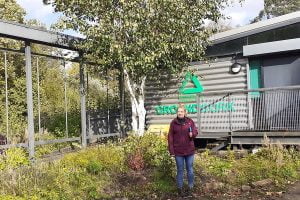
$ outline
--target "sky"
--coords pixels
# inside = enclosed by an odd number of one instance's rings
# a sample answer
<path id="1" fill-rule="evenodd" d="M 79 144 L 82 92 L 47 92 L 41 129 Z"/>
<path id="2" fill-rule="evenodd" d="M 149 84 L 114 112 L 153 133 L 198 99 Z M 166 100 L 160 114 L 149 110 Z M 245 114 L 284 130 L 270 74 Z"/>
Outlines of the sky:
<path id="1" fill-rule="evenodd" d="M 259 11 L 263 9 L 263 0 L 244 0 L 242 4 L 238 3 L 238 0 L 231 0 L 233 3 L 227 8 L 223 12 L 226 16 L 230 17 L 228 24 L 233 27 L 245 25 L 249 23 L 250 19 L 252 19 L 258 15 Z M 57 13 L 54 13 L 54 8 L 49 5 L 43 5 L 43 0 L 17 0 L 18 4 L 25 9 L 26 13 L 26 19 L 37 19 L 44 24 L 49 28 L 51 24 L 56 22 L 61 14 Z M 64 33 L 76 36 L 82 36 L 74 31 L 65 31 Z"/>

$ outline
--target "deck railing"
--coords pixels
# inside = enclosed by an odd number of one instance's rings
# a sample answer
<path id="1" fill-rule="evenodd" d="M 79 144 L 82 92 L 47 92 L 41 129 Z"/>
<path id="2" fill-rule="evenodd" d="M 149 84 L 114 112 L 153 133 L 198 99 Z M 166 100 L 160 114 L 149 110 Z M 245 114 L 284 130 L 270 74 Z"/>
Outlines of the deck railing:
<path id="1" fill-rule="evenodd" d="M 200 132 L 228 132 L 244 130 L 263 131 L 300 131 L 300 86 L 290 86 L 288 87 L 265 88 L 254 90 L 243 90 L 214 92 L 206 92 L 202 93 L 197 96 L 197 119 Z"/>

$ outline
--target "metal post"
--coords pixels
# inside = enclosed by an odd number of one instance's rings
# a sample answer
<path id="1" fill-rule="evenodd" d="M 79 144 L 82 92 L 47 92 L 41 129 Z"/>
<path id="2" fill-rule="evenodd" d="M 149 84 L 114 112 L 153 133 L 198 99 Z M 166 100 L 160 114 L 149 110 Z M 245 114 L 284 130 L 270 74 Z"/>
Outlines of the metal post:
<path id="1" fill-rule="evenodd" d="M 27 117 L 28 125 L 28 145 L 29 157 L 32 161 L 34 158 L 34 133 L 34 122 L 33 107 L 32 80 L 32 75 L 31 56 L 31 51 L 30 42 L 26 41 L 25 44 L 25 48 L 26 72 L 26 79 L 27 99 L 27 105 L 28 119 Z"/>
<path id="2" fill-rule="evenodd" d="M 65 60 L 63 60 L 64 74 L 64 93 L 65 109 L 65 127 L 66 131 L 65 129 L 66 138 L 68 138 L 68 106 L 67 91 L 67 82 L 66 67 Z"/>
<path id="3" fill-rule="evenodd" d="M 229 113 L 229 127 L 231 133 L 232 131 L 232 108 L 230 108 Z M 229 94 L 228 97 L 228 105 L 232 104 L 231 103 L 231 95 L 233 94 Z"/>
<path id="4" fill-rule="evenodd" d="M 41 117 L 40 106 L 41 108 L 40 103 L 40 87 L 39 72 L 39 61 L 38 56 L 36 60 L 37 74 L 37 87 L 38 103 L 38 132 L 40 136 L 41 132 Z M 40 140 L 40 137 L 39 138 Z"/>
<path id="5" fill-rule="evenodd" d="M 92 137 L 92 134 L 90 124 L 90 114 L 91 110 L 90 107 L 89 92 L 89 74 L 87 69 L 86 74 L 86 89 L 87 93 L 86 91 L 87 97 L 87 122 L 88 124 L 87 129 L 87 133 L 89 140 L 87 141 L 91 141 Z"/>
<path id="6" fill-rule="evenodd" d="M 247 108 L 248 113 L 247 111 L 248 117 L 248 129 L 253 129 L 253 114 L 252 112 L 253 108 L 252 110 L 253 103 L 251 101 L 251 93 L 247 92 L 246 95 L 247 100 L 247 104 L 248 110 Z M 251 84 L 250 81 L 250 67 L 248 62 L 246 65 L 247 81 L 247 90 L 250 90 L 251 89 L 250 84 Z"/>
<path id="7" fill-rule="evenodd" d="M 197 121 L 198 127 L 199 135 L 201 135 L 201 123 L 200 125 L 201 118 L 201 114 L 200 99 L 200 94 L 197 94 L 196 96 L 197 100 L 196 98 L 197 102 Z"/>
<path id="8" fill-rule="evenodd" d="M 121 133 L 121 137 L 125 137 L 125 95 L 124 78 L 124 74 L 123 69 L 120 69 L 119 87 L 120 93 L 120 106 L 121 104 L 120 109 L 121 107 L 120 118 L 121 123 L 120 125 L 121 131 L 120 129 Z"/>
<path id="9" fill-rule="evenodd" d="M 82 146 L 84 149 L 87 145 L 86 125 L 86 96 L 85 87 L 84 72 L 83 59 L 81 56 L 80 69 L 80 89 L 81 107 L 81 130 L 82 142 Z"/>
<path id="10" fill-rule="evenodd" d="M 107 88 L 106 95 L 107 100 L 106 98 L 107 103 L 106 101 L 107 105 L 107 134 L 110 134 L 110 117 L 109 102 L 108 104 L 109 100 L 109 98 L 108 94 L 109 96 L 109 92 L 108 77 L 108 71 L 107 69 L 106 78 L 106 90 Z"/>
<path id="11" fill-rule="evenodd" d="M 8 80 L 7 63 L 7 54 L 5 50 L 4 54 L 4 58 L 5 74 L 5 99 L 6 115 L 6 140 L 8 144 L 9 127 L 9 111 L 8 102 L 9 104 L 8 99 Z"/>

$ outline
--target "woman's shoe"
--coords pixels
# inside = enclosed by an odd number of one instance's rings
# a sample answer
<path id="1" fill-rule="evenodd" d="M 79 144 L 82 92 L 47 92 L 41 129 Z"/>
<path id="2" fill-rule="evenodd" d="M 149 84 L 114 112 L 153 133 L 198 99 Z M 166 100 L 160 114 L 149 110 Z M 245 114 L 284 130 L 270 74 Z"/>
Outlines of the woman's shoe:
<path id="1" fill-rule="evenodd" d="M 193 188 L 188 188 L 187 192 L 186 197 L 190 198 L 193 197 Z"/>
<path id="2" fill-rule="evenodd" d="M 183 197 L 184 197 L 184 192 L 182 188 L 178 188 L 178 196 Z"/>

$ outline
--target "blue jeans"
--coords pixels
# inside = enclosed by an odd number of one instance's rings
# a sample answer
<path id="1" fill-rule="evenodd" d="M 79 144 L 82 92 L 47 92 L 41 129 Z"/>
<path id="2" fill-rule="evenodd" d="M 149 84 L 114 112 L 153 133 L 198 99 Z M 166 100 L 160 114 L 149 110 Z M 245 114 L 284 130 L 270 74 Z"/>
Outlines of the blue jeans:
<path id="1" fill-rule="evenodd" d="M 192 188 L 194 185 L 194 178 L 193 167 L 194 155 L 189 155 L 187 156 L 175 156 L 175 158 L 177 169 L 177 174 L 176 179 L 178 188 L 182 188 L 183 186 L 184 165 L 184 161 L 186 166 L 187 172 L 188 184 L 189 188 Z"/>

